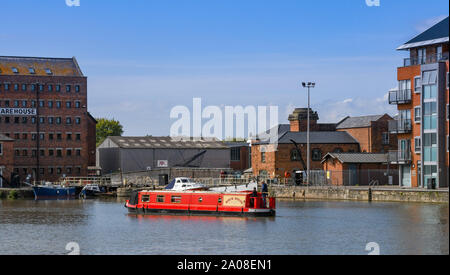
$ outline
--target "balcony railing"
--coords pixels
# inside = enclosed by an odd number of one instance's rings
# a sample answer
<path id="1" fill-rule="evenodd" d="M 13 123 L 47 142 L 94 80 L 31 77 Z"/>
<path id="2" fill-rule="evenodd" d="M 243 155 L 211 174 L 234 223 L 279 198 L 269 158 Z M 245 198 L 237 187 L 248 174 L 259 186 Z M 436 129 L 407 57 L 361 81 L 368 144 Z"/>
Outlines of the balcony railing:
<path id="1" fill-rule="evenodd" d="M 410 133 L 412 130 L 412 122 L 410 119 L 406 119 L 404 120 L 397 120 L 389 121 L 389 132 L 395 134 Z"/>
<path id="2" fill-rule="evenodd" d="M 407 89 L 403 90 L 394 90 L 389 92 L 389 104 L 396 104 L 394 105 L 401 104 L 406 104 L 411 103 L 411 98 L 412 96 L 411 89 Z"/>
<path id="3" fill-rule="evenodd" d="M 449 53 L 444 53 L 442 54 L 438 54 L 428 55 L 425 57 L 418 57 L 408 58 L 404 59 L 404 62 L 403 66 L 406 67 L 418 65 L 429 64 L 436 63 L 441 61 L 445 61 L 449 59 Z"/>
<path id="4" fill-rule="evenodd" d="M 388 157 L 389 163 L 398 164 L 403 164 L 410 163 L 412 159 L 411 155 L 411 151 L 390 151 L 388 155 Z"/>

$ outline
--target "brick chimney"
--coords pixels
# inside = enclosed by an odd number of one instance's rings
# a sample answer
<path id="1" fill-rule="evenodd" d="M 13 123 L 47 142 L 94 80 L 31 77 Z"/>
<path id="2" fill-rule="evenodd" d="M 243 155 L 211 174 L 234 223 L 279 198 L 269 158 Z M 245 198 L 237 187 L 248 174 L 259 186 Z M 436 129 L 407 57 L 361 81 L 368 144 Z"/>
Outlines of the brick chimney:
<path id="1" fill-rule="evenodd" d="M 294 110 L 294 112 L 289 116 L 290 126 L 290 131 L 295 132 L 306 132 L 307 130 L 307 120 L 308 108 L 298 108 Z M 317 130 L 317 122 L 319 118 L 318 114 L 311 109 L 309 109 L 310 115 L 310 130 L 313 131 Z"/>

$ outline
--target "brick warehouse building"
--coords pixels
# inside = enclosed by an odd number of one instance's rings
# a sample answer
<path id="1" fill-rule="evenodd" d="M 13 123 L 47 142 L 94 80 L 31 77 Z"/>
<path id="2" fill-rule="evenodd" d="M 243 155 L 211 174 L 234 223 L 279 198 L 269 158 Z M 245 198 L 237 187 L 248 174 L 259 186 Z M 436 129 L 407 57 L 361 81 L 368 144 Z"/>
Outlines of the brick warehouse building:
<path id="1" fill-rule="evenodd" d="M 402 186 L 409 187 L 427 187 L 434 182 L 437 187 L 448 187 L 449 177 L 449 77 L 449 19 L 448 17 L 398 48 L 397 50 L 409 51 L 409 57 L 405 59 L 403 64 L 397 71 L 398 88 L 389 92 L 389 103 L 397 105 L 399 112 L 398 121 L 390 123 L 390 131 L 398 135 L 399 151 L 391 154 L 391 162 L 398 164 L 400 169 L 399 178 Z"/>
<path id="2" fill-rule="evenodd" d="M 252 166 L 254 176 L 284 177 L 289 174 L 293 177 L 296 171 L 306 171 L 307 127 L 307 108 L 298 108 L 289 117 L 290 125 L 281 125 L 277 126 L 278 138 L 278 144 L 275 151 L 272 144 L 256 139 L 252 141 L 251 156 L 252 154 Z M 316 123 L 319 119 L 317 112 L 310 111 L 311 141 L 311 170 L 321 170 L 323 166 L 321 162 L 323 157 L 330 152 L 360 152 L 360 146 L 357 140 L 346 132 L 342 132 L 336 131 L 336 124 L 324 124 Z M 299 155 L 295 145 L 292 141 L 295 141 L 298 145 L 301 155 Z"/>
<path id="3" fill-rule="evenodd" d="M 0 133 L 14 139 L 14 164 L 13 173 L 18 174 L 22 182 L 28 175 L 32 175 L 32 180 L 56 181 L 63 176 L 88 176 L 88 166 L 95 166 L 95 130 L 96 120 L 87 112 L 87 78 L 83 74 L 75 58 L 4 57 L 0 57 Z"/>
<path id="4" fill-rule="evenodd" d="M 14 144 L 13 142 L 14 140 L 1 134 L 0 135 L 0 188 L 4 186 L 4 182 L 6 184 L 11 181 L 11 176 L 13 172 L 14 160 Z"/>
<path id="5" fill-rule="evenodd" d="M 397 150 L 397 136 L 389 132 L 389 122 L 394 121 L 392 117 L 387 114 L 383 115 L 364 116 L 356 117 L 347 117 L 337 124 L 336 129 L 339 131 L 344 131 L 348 133 L 358 141 L 361 147 L 361 152 L 374 153 L 386 153 L 392 150 Z"/>

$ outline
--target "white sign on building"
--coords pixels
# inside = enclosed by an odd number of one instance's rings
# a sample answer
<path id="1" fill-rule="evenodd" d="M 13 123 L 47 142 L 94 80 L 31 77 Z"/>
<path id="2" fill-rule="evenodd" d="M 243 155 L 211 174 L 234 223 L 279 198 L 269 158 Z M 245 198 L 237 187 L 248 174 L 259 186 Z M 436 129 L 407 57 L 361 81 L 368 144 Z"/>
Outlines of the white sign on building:
<path id="1" fill-rule="evenodd" d="M 165 168 L 169 167 L 169 163 L 168 160 L 158 160 L 157 165 L 158 168 Z"/>
<path id="2" fill-rule="evenodd" d="M 0 116 L 36 116 L 37 114 L 36 109 L 32 108 L 0 108 Z"/>

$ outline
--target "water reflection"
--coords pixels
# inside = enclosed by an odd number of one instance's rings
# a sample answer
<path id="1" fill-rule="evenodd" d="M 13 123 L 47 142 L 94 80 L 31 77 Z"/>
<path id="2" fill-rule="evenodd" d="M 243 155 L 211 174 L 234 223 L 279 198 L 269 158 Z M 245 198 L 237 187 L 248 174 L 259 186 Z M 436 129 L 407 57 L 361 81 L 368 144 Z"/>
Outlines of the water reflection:
<path id="1" fill-rule="evenodd" d="M 278 201 L 277 217 L 271 218 L 191 216 L 141 215 L 130 215 L 123 206 L 124 200 L 33 201 L 0 201 L 0 254 L 65 254 L 65 244 L 74 241 L 79 242 L 82 254 L 261 254 L 367 254 L 365 247 L 368 242 L 377 242 L 380 246 L 382 254 L 449 254 L 449 205 L 427 204 L 372 203 L 352 202 L 296 201 Z"/>

